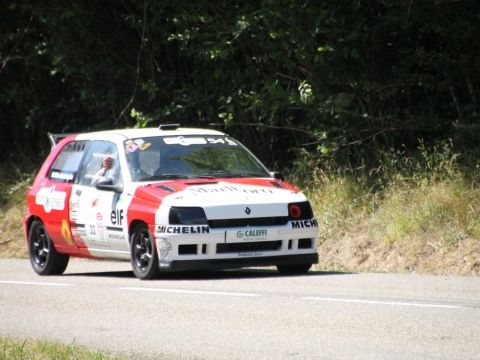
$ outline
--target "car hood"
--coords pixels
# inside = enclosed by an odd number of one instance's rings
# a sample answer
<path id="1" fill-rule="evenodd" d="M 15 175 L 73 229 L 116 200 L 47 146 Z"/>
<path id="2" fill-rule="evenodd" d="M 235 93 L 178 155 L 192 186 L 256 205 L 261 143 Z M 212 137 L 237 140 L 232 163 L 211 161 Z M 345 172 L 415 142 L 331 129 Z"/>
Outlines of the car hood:
<path id="1" fill-rule="evenodd" d="M 287 183 L 265 179 L 232 179 L 215 181 L 177 181 L 148 184 L 137 189 L 136 195 L 150 200 L 155 200 L 162 204 L 170 207 L 174 206 L 185 207 L 200 207 L 204 208 L 208 218 L 220 219 L 235 216 L 242 216 L 247 208 L 257 216 L 287 216 L 287 206 L 278 206 L 278 204 L 307 201 L 306 197 L 295 188 Z"/>

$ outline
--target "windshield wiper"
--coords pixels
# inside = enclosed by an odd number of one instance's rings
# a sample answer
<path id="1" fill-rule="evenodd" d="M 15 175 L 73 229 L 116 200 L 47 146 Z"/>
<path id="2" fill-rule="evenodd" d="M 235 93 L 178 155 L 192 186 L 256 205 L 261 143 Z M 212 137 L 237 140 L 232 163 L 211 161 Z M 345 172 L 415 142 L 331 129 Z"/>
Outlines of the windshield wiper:
<path id="1" fill-rule="evenodd" d="M 139 181 L 152 181 L 156 180 L 173 179 L 187 179 L 190 177 L 189 176 L 181 174 L 162 174 L 158 175 L 155 175 L 147 177 L 140 178 Z"/>

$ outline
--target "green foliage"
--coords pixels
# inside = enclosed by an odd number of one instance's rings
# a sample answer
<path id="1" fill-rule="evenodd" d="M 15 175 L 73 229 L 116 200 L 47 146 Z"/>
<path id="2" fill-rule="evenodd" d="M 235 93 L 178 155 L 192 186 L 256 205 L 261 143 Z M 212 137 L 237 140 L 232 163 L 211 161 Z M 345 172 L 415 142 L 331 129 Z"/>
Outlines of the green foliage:
<path id="1" fill-rule="evenodd" d="M 150 125 L 150 126 L 154 125 L 152 123 L 152 119 L 149 115 L 144 115 L 143 113 L 138 111 L 134 108 L 132 108 L 130 112 L 130 117 L 136 122 L 135 127 L 142 128 L 144 128 Z"/>
<path id="2" fill-rule="evenodd" d="M 11 163 L 7 164 L 0 164 L 0 206 L 8 203 L 9 202 L 16 202 L 20 203 L 23 202 L 26 195 L 26 190 L 33 180 L 34 172 L 35 171 L 31 170 L 32 164 L 27 165 L 25 164 L 16 164 Z"/>
<path id="3" fill-rule="evenodd" d="M 421 137 L 427 146 L 450 139 L 460 151 L 477 148 L 479 103 L 480 45 L 479 6 L 473 1 L 454 2 L 348 1 L 322 2 L 317 1 L 269 0 L 258 2 L 233 1 L 181 3 L 130 1 L 110 1 L 92 4 L 74 0 L 67 3 L 57 0 L 46 2 L 26 1 L 4 1 L 0 7 L 0 33 L 0 110 L 2 121 L 0 148 L 5 160 L 26 159 L 48 151 L 45 132 L 73 132 L 115 127 L 156 125 L 163 121 L 203 127 L 215 123 L 246 143 L 270 166 L 290 167 L 300 148 L 304 149 L 320 163 L 330 160 L 341 165 L 376 167 L 381 166 L 382 152 L 415 149 Z"/>

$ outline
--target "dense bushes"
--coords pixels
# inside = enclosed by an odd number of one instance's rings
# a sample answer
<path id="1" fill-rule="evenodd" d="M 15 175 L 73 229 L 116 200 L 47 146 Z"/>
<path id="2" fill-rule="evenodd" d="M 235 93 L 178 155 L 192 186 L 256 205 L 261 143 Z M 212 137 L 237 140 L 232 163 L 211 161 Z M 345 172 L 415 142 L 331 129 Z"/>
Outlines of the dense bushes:
<path id="1" fill-rule="evenodd" d="M 289 168 L 302 150 L 318 163 L 328 161 L 345 166 L 379 168 L 382 151 L 416 150 L 420 137 L 428 145 L 451 138 L 457 150 L 476 148 L 478 135 L 480 59 L 480 35 L 479 6 L 477 1 L 297 1 L 289 0 L 190 2 L 111 1 L 95 2 L 51 0 L 47 2 L 25 1 L 4 1 L 0 7 L 0 108 L 2 127 L 0 146 L 3 157 L 26 158 L 48 150 L 45 131 L 62 132 L 174 122 L 202 127 L 214 123 L 240 138 L 271 167 Z"/>

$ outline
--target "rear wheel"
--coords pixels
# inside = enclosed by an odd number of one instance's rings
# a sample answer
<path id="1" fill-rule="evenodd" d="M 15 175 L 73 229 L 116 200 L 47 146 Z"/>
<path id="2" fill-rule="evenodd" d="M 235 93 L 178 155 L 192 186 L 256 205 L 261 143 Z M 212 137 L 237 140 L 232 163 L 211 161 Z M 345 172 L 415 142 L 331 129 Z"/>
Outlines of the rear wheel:
<path id="1" fill-rule="evenodd" d="M 28 237 L 28 246 L 30 261 L 35 272 L 40 275 L 59 275 L 64 273 L 69 261 L 69 256 L 57 252 L 47 232 L 43 223 L 36 219 L 31 225 Z"/>
<path id="2" fill-rule="evenodd" d="M 277 265 L 277 268 L 280 273 L 288 275 L 301 274 L 307 273 L 310 269 L 312 265 L 313 264 L 295 264 L 291 265 Z"/>
<path id="3" fill-rule="evenodd" d="M 136 277 L 143 280 L 153 279 L 158 276 L 159 272 L 158 265 L 158 258 L 156 248 L 151 234 L 148 228 L 145 224 L 140 224 L 135 227 L 131 237 L 131 259 L 133 271 Z"/>

